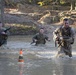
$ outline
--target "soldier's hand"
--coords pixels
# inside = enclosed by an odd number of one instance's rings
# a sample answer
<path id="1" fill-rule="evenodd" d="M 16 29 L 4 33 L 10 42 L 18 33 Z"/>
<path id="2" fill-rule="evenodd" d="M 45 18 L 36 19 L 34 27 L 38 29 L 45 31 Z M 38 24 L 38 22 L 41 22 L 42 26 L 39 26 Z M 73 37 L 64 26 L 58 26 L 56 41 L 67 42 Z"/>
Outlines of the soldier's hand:
<path id="1" fill-rule="evenodd" d="M 56 37 L 56 41 L 59 41 L 59 37 Z"/>
<path id="2" fill-rule="evenodd" d="M 34 39 L 35 42 L 38 42 L 36 41 L 38 40 Z"/>
<path id="3" fill-rule="evenodd" d="M 51 41 L 49 37 L 48 39 L 49 43 Z"/>
<path id="4" fill-rule="evenodd" d="M 63 37 L 60 37 L 60 40 L 63 40 Z"/>

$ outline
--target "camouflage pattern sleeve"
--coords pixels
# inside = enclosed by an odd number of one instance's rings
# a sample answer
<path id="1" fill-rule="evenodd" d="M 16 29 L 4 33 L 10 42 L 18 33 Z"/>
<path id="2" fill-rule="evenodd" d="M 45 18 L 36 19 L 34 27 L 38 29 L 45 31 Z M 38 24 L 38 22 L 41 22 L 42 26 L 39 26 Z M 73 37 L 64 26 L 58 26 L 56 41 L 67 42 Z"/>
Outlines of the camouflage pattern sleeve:
<path id="1" fill-rule="evenodd" d="M 58 29 L 57 27 L 55 31 L 54 29 L 53 36 L 53 37 L 54 42 L 58 36 L 59 27 Z"/>
<path id="2" fill-rule="evenodd" d="M 35 40 L 36 39 L 37 41 L 37 36 L 40 34 L 38 33 L 34 35 L 32 39 Z"/>

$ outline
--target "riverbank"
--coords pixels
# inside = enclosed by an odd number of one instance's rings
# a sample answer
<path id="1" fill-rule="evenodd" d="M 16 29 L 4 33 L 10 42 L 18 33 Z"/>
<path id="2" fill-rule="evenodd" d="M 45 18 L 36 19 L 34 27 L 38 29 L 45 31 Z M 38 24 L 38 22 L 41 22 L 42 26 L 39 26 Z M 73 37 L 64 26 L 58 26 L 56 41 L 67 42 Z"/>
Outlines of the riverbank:
<path id="1" fill-rule="evenodd" d="M 69 11 L 69 9 L 66 10 L 68 11 L 61 9 L 63 10 L 51 10 L 48 5 L 47 7 L 44 6 L 42 7 L 34 5 L 24 4 L 26 5 L 22 5 L 18 8 L 5 8 L 5 12 L 4 16 L 5 14 L 4 18 L 5 26 L 9 27 L 10 25 L 11 27 L 10 31 L 11 35 L 32 35 L 38 32 L 38 30 L 40 27 L 44 27 L 46 31 L 51 33 L 55 28 L 56 27 L 59 25 L 61 25 L 61 22 L 64 17 L 68 17 L 66 16 L 67 14 L 70 21 L 71 25 L 74 25 L 75 29 L 76 27 L 75 23 L 76 25 L 76 20 L 75 16 L 76 12 L 75 14 L 76 11 Z M 29 8 L 26 8 L 27 7 Z M 29 10 L 30 9 L 32 10 Z"/>

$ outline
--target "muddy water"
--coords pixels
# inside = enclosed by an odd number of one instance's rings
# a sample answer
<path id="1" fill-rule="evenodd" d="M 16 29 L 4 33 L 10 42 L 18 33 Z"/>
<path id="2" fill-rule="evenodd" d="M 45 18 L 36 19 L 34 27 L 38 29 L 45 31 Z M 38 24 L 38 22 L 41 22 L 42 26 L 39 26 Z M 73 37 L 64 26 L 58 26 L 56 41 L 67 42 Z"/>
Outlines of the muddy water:
<path id="1" fill-rule="evenodd" d="M 76 53 L 75 49 L 76 51 L 76 45 L 75 47 L 76 41 L 75 44 L 73 46 L 73 58 L 71 59 L 68 57 L 60 58 L 56 58 L 55 56 L 57 52 L 57 48 L 54 47 L 54 43 L 53 40 L 50 41 L 52 42 L 47 42 L 46 45 L 34 46 L 34 44 L 30 45 L 31 39 L 32 36 L 10 36 L 8 39 L 7 47 L 9 48 L 4 47 L 6 48 L 1 47 L 3 48 L 0 48 L 0 75 L 76 75 Z M 19 63 L 18 64 L 19 51 L 22 47 L 23 51 L 24 64 L 23 62 L 23 64 Z M 50 38 L 52 39 L 52 37 Z"/>

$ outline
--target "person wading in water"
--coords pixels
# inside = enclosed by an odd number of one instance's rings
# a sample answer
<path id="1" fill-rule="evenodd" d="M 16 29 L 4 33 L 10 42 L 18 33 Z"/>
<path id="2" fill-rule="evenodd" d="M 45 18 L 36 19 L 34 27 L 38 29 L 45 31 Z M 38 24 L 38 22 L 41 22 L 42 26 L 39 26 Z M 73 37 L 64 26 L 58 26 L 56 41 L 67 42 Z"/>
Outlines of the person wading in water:
<path id="1" fill-rule="evenodd" d="M 66 17 L 63 21 L 63 25 L 56 29 L 53 33 L 54 39 L 56 44 L 57 42 L 58 46 L 58 51 L 57 55 L 58 57 L 61 53 L 65 53 L 63 54 L 70 56 L 68 57 L 72 57 L 72 46 L 71 46 L 74 42 L 75 37 L 75 33 L 72 27 L 69 26 L 69 21 Z"/>
<path id="2" fill-rule="evenodd" d="M 30 44 L 35 43 L 36 46 L 40 44 L 45 44 L 47 42 L 45 41 L 50 41 L 50 38 L 49 40 L 48 35 L 47 37 L 44 33 L 44 28 L 40 28 L 39 33 L 37 33 L 33 36 L 32 40 L 34 41 Z"/>

